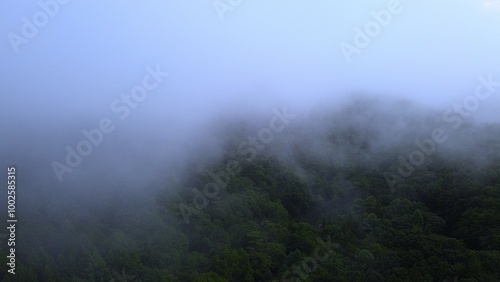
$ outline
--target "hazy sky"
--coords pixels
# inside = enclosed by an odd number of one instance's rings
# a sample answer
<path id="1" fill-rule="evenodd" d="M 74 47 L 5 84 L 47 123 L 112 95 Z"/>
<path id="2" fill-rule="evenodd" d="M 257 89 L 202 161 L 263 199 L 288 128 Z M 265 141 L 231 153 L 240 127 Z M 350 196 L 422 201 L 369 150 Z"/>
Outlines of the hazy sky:
<path id="1" fill-rule="evenodd" d="M 81 139 L 81 130 L 96 127 L 101 119 L 110 117 L 117 128 L 103 153 L 127 141 L 126 136 L 134 136 L 134 144 L 144 145 L 139 137 L 161 131 L 165 141 L 173 142 L 220 111 L 240 112 L 253 105 L 269 110 L 284 103 L 290 106 L 309 105 L 354 92 L 410 98 L 431 106 L 448 107 L 474 92 L 480 75 L 491 75 L 500 82 L 500 1 L 415 1 L 403 0 L 395 4 L 388 1 L 275 0 L 211 1 L 68 1 L 64 4 L 52 1 L 4 1 L 0 2 L 0 89 L 1 153 L 11 162 L 21 162 L 21 156 L 13 154 L 11 147 L 30 149 L 39 152 L 50 152 L 39 164 L 50 171 L 50 161 L 64 159 L 66 145 L 73 145 Z M 158 67 L 169 74 L 126 119 L 120 120 L 111 109 L 112 102 L 142 83 L 149 67 Z M 341 48 L 342 42 L 355 46 L 356 27 L 365 30 L 377 13 L 391 6 L 398 10 L 381 30 L 370 38 L 370 42 L 347 60 Z M 493 97 L 484 108 L 496 111 L 499 99 Z M 29 27 L 37 23 L 43 25 L 35 31 Z M 233 3 L 234 7 L 222 13 L 222 9 Z M 47 12 L 41 7 L 47 2 Z"/>

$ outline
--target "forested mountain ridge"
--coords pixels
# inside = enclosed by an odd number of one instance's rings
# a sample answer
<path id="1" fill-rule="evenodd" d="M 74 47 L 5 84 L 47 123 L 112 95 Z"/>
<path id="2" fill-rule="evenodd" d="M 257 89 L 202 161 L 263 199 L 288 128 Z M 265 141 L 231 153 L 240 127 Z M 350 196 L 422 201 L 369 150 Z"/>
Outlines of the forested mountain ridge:
<path id="1" fill-rule="evenodd" d="M 359 102 L 331 115 L 311 115 L 305 121 L 297 119 L 249 158 L 250 154 L 239 154 L 238 145 L 252 132 L 228 130 L 217 131 L 225 138 L 220 157 L 199 167 L 194 160 L 182 176 L 168 181 L 159 192 L 123 196 L 119 192 L 106 204 L 91 206 L 84 215 L 69 209 L 56 198 L 42 200 L 31 214 L 25 216 L 19 231 L 18 273 L 14 276 L 5 276 L 4 281 L 121 281 L 262 281 L 497 281 L 500 277 L 500 127 L 495 124 L 464 123 L 462 127 L 448 133 L 448 141 L 436 146 L 421 165 L 412 165 L 416 169 L 408 177 L 399 176 L 392 190 L 388 182 L 388 173 L 397 174 L 401 163 L 400 156 L 409 160 L 410 153 L 419 148 L 414 141 L 427 139 L 435 127 L 442 126 L 438 118 L 417 119 L 401 116 L 396 119 Z M 6 251 L 2 245 L 0 263 L 7 264 Z"/>

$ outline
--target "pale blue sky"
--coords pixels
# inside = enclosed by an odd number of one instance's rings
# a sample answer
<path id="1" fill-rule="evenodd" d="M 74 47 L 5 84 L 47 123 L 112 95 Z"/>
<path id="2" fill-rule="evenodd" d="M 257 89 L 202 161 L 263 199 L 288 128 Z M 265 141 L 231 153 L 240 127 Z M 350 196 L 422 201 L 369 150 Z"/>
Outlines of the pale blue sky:
<path id="1" fill-rule="evenodd" d="M 353 56 L 351 64 L 347 63 L 339 47 L 340 42 L 353 43 L 354 27 L 363 28 L 372 18 L 371 12 L 385 9 L 390 1 L 246 1 L 225 14 L 223 22 L 219 19 L 211 1 L 69 1 L 28 43 L 19 45 L 19 53 L 15 53 L 7 36 L 10 31 L 21 35 L 22 17 L 30 19 L 41 9 L 37 2 L 25 3 L 10 1 L 0 1 L 0 32 L 3 36 L 0 52 L 2 82 L 0 88 L 2 95 L 11 97 L 10 103 L 50 102 L 61 106 L 61 111 L 72 106 L 81 110 L 89 110 L 101 102 L 105 106 L 121 91 L 130 87 L 139 79 L 145 66 L 159 64 L 173 75 L 161 91 L 179 99 L 192 98 L 198 100 L 238 99 L 245 90 L 263 85 L 276 95 L 310 100 L 319 95 L 341 95 L 345 92 L 358 90 L 422 98 L 430 103 L 452 96 L 461 97 L 473 89 L 478 75 L 491 73 L 500 77 L 500 39 L 498 32 L 500 25 L 500 9 L 485 9 L 484 1 L 400 1 L 403 11 L 393 17 L 389 25 L 359 54 Z"/>
<path id="2" fill-rule="evenodd" d="M 29 146 L 34 140 L 47 142 L 42 149 L 53 152 L 43 163 L 47 165 L 53 160 L 64 158 L 64 146 L 78 142 L 83 123 L 88 128 L 109 115 L 111 102 L 138 84 L 146 73 L 145 67 L 158 65 L 171 74 L 144 102 L 122 128 L 140 128 L 143 135 L 160 127 L 171 136 L 180 136 L 220 111 L 242 112 L 252 105 L 262 106 L 269 114 L 273 107 L 285 104 L 293 107 L 313 105 L 354 92 L 401 97 L 417 100 L 430 106 L 446 108 L 472 94 L 478 82 L 478 76 L 490 74 L 500 81 L 500 4 L 481 0 L 459 1 L 400 1 L 403 10 L 358 54 L 348 64 L 339 46 L 343 42 L 353 44 L 356 28 L 362 28 L 373 19 L 372 13 L 385 9 L 391 1 L 263 0 L 244 0 L 221 20 L 211 0 L 203 1 L 69 1 L 25 44 L 19 44 L 17 54 L 9 38 L 14 33 L 22 37 L 23 16 L 32 22 L 34 16 L 42 10 L 38 1 L 23 2 L 0 0 L 0 96 L 0 119 L 6 135 L 0 143 L 4 147 L 14 144 Z M 499 99 L 493 96 L 480 110 L 497 112 Z M 121 141 L 120 132 L 113 137 Z M 19 139 L 30 139 L 21 143 L 17 143 Z"/>

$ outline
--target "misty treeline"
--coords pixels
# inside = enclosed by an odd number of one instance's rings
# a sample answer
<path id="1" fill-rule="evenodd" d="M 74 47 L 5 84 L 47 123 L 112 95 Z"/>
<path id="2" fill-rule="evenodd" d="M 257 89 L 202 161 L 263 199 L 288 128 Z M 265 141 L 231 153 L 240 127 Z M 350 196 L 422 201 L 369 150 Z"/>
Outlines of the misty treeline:
<path id="1" fill-rule="evenodd" d="M 95 195 L 92 201 L 80 200 L 78 196 L 64 197 L 55 192 L 19 207 L 20 219 L 18 231 L 18 266 L 16 275 L 5 276 L 5 281 L 395 281 L 496 281 L 500 276 L 500 125 L 466 119 L 455 129 L 443 119 L 442 113 L 425 110 L 406 102 L 361 99 L 332 108 L 323 108 L 297 116 L 267 144 L 261 144 L 255 154 L 241 150 L 241 143 L 268 124 L 260 121 L 219 119 L 211 129 L 220 142 L 219 156 L 201 162 L 195 157 L 185 164 L 182 173 L 165 174 L 155 179 L 146 179 L 138 189 L 121 190 L 120 186 L 126 186 L 126 179 L 118 181 L 116 189 L 107 198 L 99 194 L 100 180 L 86 181 Z M 388 175 L 397 173 L 402 160 L 419 148 L 416 142 L 429 138 L 436 127 L 445 129 L 448 139 L 423 155 L 425 159 L 409 175 L 399 176 L 393 188 L 388 182 Z M 6 265 L 6 249 L 2 243 L 0 263 Z M 229 163 L 233 164 L 232 174 L 227 172 Z M 149 189 L 158 184 L 161 189 Z"/>

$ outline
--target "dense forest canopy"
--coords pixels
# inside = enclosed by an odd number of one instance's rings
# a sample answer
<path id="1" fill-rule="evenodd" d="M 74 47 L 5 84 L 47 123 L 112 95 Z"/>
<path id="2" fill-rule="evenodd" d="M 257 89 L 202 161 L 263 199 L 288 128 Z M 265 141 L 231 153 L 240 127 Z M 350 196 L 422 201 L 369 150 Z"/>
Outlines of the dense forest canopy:
<path id="1" fill-rule="evenodd" d="M 358 1 L 222 0 L 100 1 L 41 0 L 0 2 L 0 112 L 0 281 L 115 281 L 192 281 L 196 282 L 287 281 L 390 281 L 487 282 L 500 280 L 500 36 L 500 0 L 440 1 L 384 0 Z"/>
<path id="2" fill-rule="evenodd" d="M 269 120 L 216 120 L 209 129 L 220 146 L 215 151 L 203 152 L 186 163 L 182 173 L 169 173 L 167 168 L 156 180 L 134 185 L 136 189 L 107 189 L 105 183 L 90 180 L 86 182 L 95 197 L 92 201 L 83 198 L 76 192 L 69 196 L 53 192 L 19 208 L 18 261 L 16 276 L 5 276 L 4 281 L 413 281 L 497 281 L 500 273 L 500 125 L 464 120 L 460 127 L 454 128 L 437 113 L 420 109 L 408 103 L 362 99 L 328 110 L 323 108 L 305 115 L 293 115 L 288 108 L 290 120 L 277 122 L 272 137 L 266 137 Z M 431 144 L 432 133 L 437 127 L 446 130 L 447 142 Z M 6 244 L 1 244 L 0 264 L 8 264 Z M 413 168 L 409 174 L 407 164 Z M 252 135 L 256 141 L 251 145 Z"/>

